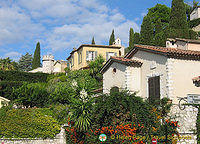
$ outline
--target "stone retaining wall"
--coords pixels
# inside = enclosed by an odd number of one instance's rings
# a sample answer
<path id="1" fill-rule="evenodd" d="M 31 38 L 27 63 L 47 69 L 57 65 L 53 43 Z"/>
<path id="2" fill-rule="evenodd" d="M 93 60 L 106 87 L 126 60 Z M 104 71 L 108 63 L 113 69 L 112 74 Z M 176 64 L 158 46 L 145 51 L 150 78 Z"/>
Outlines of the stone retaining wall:
<path id="1" fill-rule="evenodd" d="M 54 139 L 27 139 L 29 138 L 25 139 L 27 138 L 19 139 L 0 139 L 0 144 L 66 144 L 65 129 L 63 128 L 61 128 L 61 132 L 59 134 L 58 133 Z"/>
<path id="2" fill-rule="evenodd" d="M 196 135 L 195 133 L 196 129 L 196 124 L 198 109 L 192 106 L 185 106 L 185 109 L 181 110 L 178 105 L 173 105 L 171 109 L 171 116 L 175 118 L 175 120 L 177 120 L 180 127 L 179 126 L 178 131 L 180 134 L 180 141 L 179 139 L 178 144 L 197 144 Z"/>

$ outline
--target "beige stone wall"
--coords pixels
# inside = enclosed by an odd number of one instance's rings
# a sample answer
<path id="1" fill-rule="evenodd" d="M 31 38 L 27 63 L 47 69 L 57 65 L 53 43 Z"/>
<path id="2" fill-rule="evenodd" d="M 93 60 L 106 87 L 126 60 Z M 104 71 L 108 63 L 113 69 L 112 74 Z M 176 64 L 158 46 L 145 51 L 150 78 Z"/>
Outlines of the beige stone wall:
<path id="1" fill-rule="evenodd" d="M 93 47 L 84 47 L 86 46 L 82 47 L 79 51 L 74 53 L 72 56 L 74 56 L 74 66 L 72 66 L 72 70 L 75 70 L 80 69 L 87 66 L 88 64 L 86 60 L 86 51 L 97 51 L 97 55 L 102 55 L 106 61 L 106 52 L 112 52 L 117 53 L 117 56 L 119 56 L 119 51 L 120 49 L 116 47 L 117 48 L 109 48 Z M 82 62 L 80 63 L 78 63 L 78 53 L 81 52 L 82 52 Z"/>
<path id="2" fill-rule="evenodd" d="M 170 75 L 171 79 L 171 83 L 170 88 L 171 86 L 170 93 L 170 98 L 173 99 L 173 103 L 178 103 L 178 97 L 187 97 L 187 94 L 200 94 L 200 89 L 193 84 L 192 78 L 199 76 L 200 68 L 200 61 L 186 60 L 174 59 L 170 59 L 168 60 L 171 64 L 171 70 Z"/>
<path id="3" fill-rule="evenodd" d="M 131 92 L 137 92 L 137 96 L 141 96 L 141 90 L 140 92 L 141 88 L 141 68 L 139 67 L 127 67 L 126 70 L 126 74 L 125 72 L 126 76 L 125 75 L 126 79 L 126 88 Z"/>
<path id="4" fill-rule="evenodd" d="M 0 97 L 0 109 L 3 105 L 4 104 L 8 104 L 9 101 L 11 101 L 2 97 Z"/>
<path id="5" fill-rule="evenodd" d="M 166 68 L 167 58 L 161 55 L 150 53 L 142 51 L 138 51 L 133 57 L 132 59 L 141 61 L 143 64 L 141 68 L 141 86 L 140 84 L 141 90 L 141 94 L 142 98 L 148 98 L 148 79 L 149 77 L 160 76 L 160 86 L 161 98 L 166 97 L 167 97 L 167 87 L 166 89 L 167 79 L 166 81 L 167 75 Z"/>
<path id="6" fill-rule="evenodd" d="M 109 93 L 110 89 L 111 88 L 115 86 L 120 87 L 118 88 L 125 89 L 126 87 L 126 69 L 127 65 L 126 67 L 125 65 L 114 62 L 103 75 L 103 93 Z M 113 72 L 113 69 L 116 68 L 116 73 Z"/>
<path id="7" fill-rule="evenodd" d="M 62 69 L 60 68 L 62 68 L 60 63 L 57 62 L 54 66 L 54 68 L 53 72 L 62 72 Z"/>
<path id="8" fill-rule="evenodd" d="M 200 51 L 200 44 L 190 43 L 188 43 L 188 50 Z"/>

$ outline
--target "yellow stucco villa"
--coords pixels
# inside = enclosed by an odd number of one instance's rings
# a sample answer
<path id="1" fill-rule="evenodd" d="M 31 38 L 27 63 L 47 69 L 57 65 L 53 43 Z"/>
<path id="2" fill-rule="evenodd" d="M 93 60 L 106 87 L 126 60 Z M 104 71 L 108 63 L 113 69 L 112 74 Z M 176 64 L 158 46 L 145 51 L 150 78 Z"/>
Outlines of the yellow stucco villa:
<path id="1" fill-rule="evenodd" d="M 107 61 L 110 57 L 115 56 L 123 56 L 124 54 L 124 48 L 121 44 L 121 41 L 118 37 L 113 44 L 114 45 L 101 45 L 89 44 L 85 44 L 81 45 L 78 49 L 75 49 L 71 52 L 69 57 L 67 58 L 68 62 L 68 67 L 72 70 L 77 70 L 87 68 L 88 64 L 88 62 L 94 60 L 98 55 L 102 55 L 105 60 Z"/>

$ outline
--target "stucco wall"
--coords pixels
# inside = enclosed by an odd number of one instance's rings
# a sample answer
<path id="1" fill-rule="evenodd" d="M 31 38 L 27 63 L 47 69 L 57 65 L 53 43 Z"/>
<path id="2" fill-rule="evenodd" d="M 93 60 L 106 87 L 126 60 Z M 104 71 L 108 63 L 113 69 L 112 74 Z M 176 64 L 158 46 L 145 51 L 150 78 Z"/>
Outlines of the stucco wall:
<path id="1" fill-rule="evenodd" d="M 97 55 L 102 55 L 106 61 L 106 52 L 112 52 L 117 53 L 117 56 L 119 56 L 119 51 L 121 50 L 117 47 L 115 48 L 109 48 L 93 47 L 88 47 L 84 46 L 77 52 L 74 52 L 73 57 L 74 55 L 74 66 L 72 66 L 72 70 L 76 70 L 87 66 L 88 65 L 86 59 L 86 51 L 97 51 Z M 80 63 L 78 63 L 78 53 L 79 52 L 82 51 L 82 62 Z M 123 52 L 122 53 L 123 55 Z"/>
<path id="2" fill-rule="evenodd" d="M 126 69 L 127 65 L 126 67 L 125 65 L 114 62 L 103 75 L 103 93 L 109 93 L 111 87 L 116 86 L 123 89 L 126 88 Z M 113 68 L 116 68 L 116 73 L 113 72 Z"/>
<path id="3" fill-rule="evenodd" d="M 200 51 L 200 45 L 198 44 L 192 43 L 188 43 L 188 50 Z"/>
<path id="4" fill-rule="evenodd" d="M 126 68 L 126 76 L 125 74 L 126 80 L 125 78 L 126 82 L 126 88 L 131 92 L 137 92 L 137 96 L 141 96 L 141 90 L 140 92 L 141 88 L 141 68 L 139 67 L 130 67 L 130 66 Z"/>
<path id="5" fill-rule="evenodd" d="M 181 41 L 177 41 L 176 44 L 178 47 L 176 48 L 186 50 L 188 49 L 188 44 L 185 42 Z"/>
<path id="6" fill-rule="evenodd" d="M 173 99 L 173 103 L 178 103 L 178 97 L 187 97 L 187 94 L 200 94 L 200 89 L 193 84 L 192 78 L 199 76 L 200 70 L 200 61 L 186 60 L 172 59 L 167 60 L 170 61 L 171 61 L 171 79 L 172 79 L 170 88 L 171 93 L 170 98 Z"/>
<path id="7" fill-rule="evenodd" d="M 150 53 L 142 51 L 138 51 L 133 57 L 132 59 L 138 60 L 142 62 L 143 62 L 143 64 L 141 68 L 141 96 L 144 98 L 148 98 L 148 79 L 149 77 L 160 76 L 160 86 L 161 98 L 165 97 L 167 96 L 166 81 L 167 74 L 166 70 L 166 66 L 167 58 L 161 55 Z"/>

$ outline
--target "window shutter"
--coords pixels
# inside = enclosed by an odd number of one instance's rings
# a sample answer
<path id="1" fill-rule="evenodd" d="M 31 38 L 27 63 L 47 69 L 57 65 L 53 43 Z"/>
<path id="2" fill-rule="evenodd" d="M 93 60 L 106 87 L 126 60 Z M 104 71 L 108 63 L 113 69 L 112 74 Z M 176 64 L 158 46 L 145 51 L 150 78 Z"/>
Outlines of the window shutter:
<path id="1" fill-rule="evenodd" d="M 110 53 L 106 52 L 106 62 L 108 60 L 109 54 Z"/>
<path id="2" fill-rule="evenodd" d="M 86 51 L 86 61 L 90 60 L 89 59 L 89 51 Z"/>
<path id="3" fill-rule="evenodd" d="M 149 101 L 151 102 L 155 102 L 159 100 L 160 100 L 160 77 L 158 76 L 154 77 L 152 77 L 148 79 L 149 94 Z"/>
<path id="4" fill-rule="evenodd" d="M 95 59 L 97 56 L 97 51 L 95 51 Z"/>
<path id="5" fill-rule="evenodd" d="M 78 53 L 78 63 L 80 63 L 80 53 Z"/>

